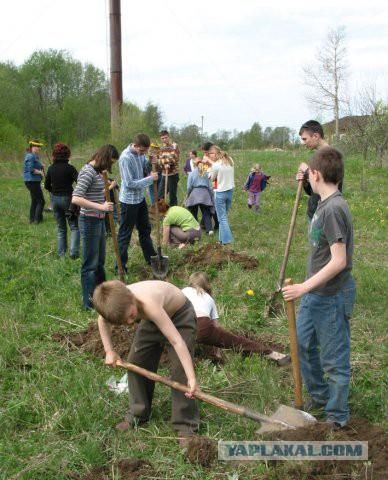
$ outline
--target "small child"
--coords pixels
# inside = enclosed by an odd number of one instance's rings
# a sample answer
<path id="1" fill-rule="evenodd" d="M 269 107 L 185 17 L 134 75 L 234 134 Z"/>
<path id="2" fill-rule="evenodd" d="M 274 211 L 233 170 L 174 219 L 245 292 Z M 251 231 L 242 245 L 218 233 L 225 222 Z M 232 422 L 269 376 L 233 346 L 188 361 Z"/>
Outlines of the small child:
<path id="1" fill-rule="evenodd" d="M 189 283 L 189 287 L 184 288 L 182 291 L 186 297 L 190 300 L 194 307 L 197 317 L 197 326 L 198 330 L 197 335 L 196 342 L 217 347 L 226 348 L 232 348 L 246 354 L 256 353 L 260 355 L 265 356 L 274 361 L 281 367 L 290 363 L 290 356 L 274 351 L 268 346 L 260 342 L 248 339 L 240 335 L 237 335 L 224 329 L 219 325 L 217 308 L 211 294 L 211 289 L 207 273 L 203 272 L 195 272 L 190 276 Z"/>
<path id="2" fill-rule="evenodd" d="M 247 178 L 244 186 L 244 190 L 249 192 L 248 201 L 248 208 L 252 208 L 253 205 L 255 205 L 255 213 L 259 215 L 260 209 L 260 196 L 263 189 L 263 181 L 266 181 L 267 178 L 265 174 L 263 173 L 259 164 L 255 164 Z"/>
<path id="3" fill-rule="evenodd" d="M 98 323 L 100 335 L 106 354 L 105 364 L 115 367 L 120 357 L 114 350 L 111 338 L 112 325 L 130 325 L 140 320 L 129 354 L 128 361 L 156 373 L 164 346 L 166 346 L 171 362 L 171 379 L 183 383 L 187 383 L 191 393 L 184 394 L 172 389 L 172 410 L 171 421 L 180 438 L 181 445 L 199 429 L 199 415 L 196 401 L 191 398 L 198 387 L 192 360 L 195 346 L 196 328 L 196 316 L 193 307 L 183 294 L 179 288 L 167 282 L 159 281 L 143 281 L 126 286 L 118 280 L 103 282 L 95 290 L 93 296 L 94 307 L 99 313 Z M 115 427 L 120 431 L 125 431 L 149 420 L 154 390 L 154 382 L 132 372 L 128 372 L 128 381 L 130 401 L 130 409 L 124 420 Z"/>
<path id="4" fill-rule="evenodd" d="M 350 375 L 350 333 L 349 322 L 354 304 L 356 287 L 352 276 L 353 234 L 352 218 L 347 205 L 337 187 L 344 177 L 344 167 L 342 154 L 334 148 L 327 146 L 319 149 L 312 158 L 309 165 L 309 181 L 313 191 L 321 197 L 312 219 L 309 231 L 310 252 L 308 262 L 307 280 L 303 283 L 291 285 L 283 288 L 283 297 L 287 301 L 302 297 L 297 323 L 298 346 L 302 376 L 311 397 L 305 408 L 312 407 L 324 409 L 327 422 L 343 428 L 349 418 L 348 398 Z"/>

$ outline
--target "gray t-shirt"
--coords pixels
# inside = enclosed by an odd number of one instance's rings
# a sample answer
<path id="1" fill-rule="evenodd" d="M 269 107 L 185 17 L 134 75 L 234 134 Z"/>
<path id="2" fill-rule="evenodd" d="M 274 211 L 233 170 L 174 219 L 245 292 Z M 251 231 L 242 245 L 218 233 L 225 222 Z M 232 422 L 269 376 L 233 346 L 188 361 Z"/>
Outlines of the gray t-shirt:
<path id="1" fill-rule="evenodd" d="M 310 253 L 308 258 L 307 277 L 308 279 L 327 265 L 331 258 L 330 248 L 334 243 L 341 242 L 346 244 L 346 267 L 332 279 L 311 291 L 323 295 L 335 295 L 342 287 L 351 275 L 353 250 L 354 246 L 352 218 L 347 204 L 343 198 L 341 192 L 337 191 L 323 201 L 319 201 L 317 209 L 313 217 L 309 230 Z"/>

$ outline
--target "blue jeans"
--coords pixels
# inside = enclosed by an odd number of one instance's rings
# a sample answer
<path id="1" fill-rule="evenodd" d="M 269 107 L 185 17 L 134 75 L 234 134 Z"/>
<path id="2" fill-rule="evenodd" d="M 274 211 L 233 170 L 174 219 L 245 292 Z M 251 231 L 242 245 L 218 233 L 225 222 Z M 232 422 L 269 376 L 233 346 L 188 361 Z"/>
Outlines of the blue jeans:
<path id="1" fill-rule="evenodd" d="M 52 209 L 57 223 L 58 253 L 59 256 L 63 256 L 67 251 L 67 222 L 71 231 L 70 248 L 70 256 L 74 257 L 78 257 L 80 253 L 80 234 L 78 226 L 78 218 L 70 219 L 66 219 L 65 213 L 71 202 L 71 195 L 63 196 L 52 195 Z"/>
<path id="2" fill-rule="evenodd" d="M 156 256 L 157 254 L 154 248 L 150 234 L 151 234 L 151 226 L 148 214 L 148 207 L 144 198 L 140 204 L 130 204 L 120 203 L 121 207 L 121 222 L 117 238 L 118 242 L 122 266 L 126 272 L 126 268 L 128 259 L 128 249 L 130 242 L 133 229 L 136 226 L 139 236 L 139 241 L 145 261 L 149 264 L 151 263 L 150 256 Z"/>
<path id="3" fill-rule="evenodd" d="M 227 244 L 232 242 L 233 240 L 232 234 L 229 226 L 228 219 L 228 212 L 230 208 L 232 201 L 233 193 L 233 189 L 222 192 L 214 192 L 215 198 L 215 206 L 219 224 L 219 240 L 221 244 Z"/>
<path id="4" fill-rule="evenodd" d="M 83 247 L 83 262 L 81 268 L 81 282 L 84 309 L 94 308 L 91 300 L 95 287 L 106 280 L 104 266 L 105 262 L 106 244 L 106 239 L 105 222 L 104 218 L 99 218 L 90 216 L 80 215 L 79 220 L 79 227 L 82 235 Z"/>
<path id="5" fill-rule="evenodd" d="M 297 323 L 298 348 L 302 375 L 309 393 L 315 403 L 325 406 L 325 413 L 328 420 L 345 425 L 349 418 L 348 397 L 351 371 L 350 366 L 350 335 L 349 320 L 353 311 L 356 289 L 354 279 L 350 278 L 347 283 L 336 295 L 326 296 L 310 293 L 302 297 Z"/>

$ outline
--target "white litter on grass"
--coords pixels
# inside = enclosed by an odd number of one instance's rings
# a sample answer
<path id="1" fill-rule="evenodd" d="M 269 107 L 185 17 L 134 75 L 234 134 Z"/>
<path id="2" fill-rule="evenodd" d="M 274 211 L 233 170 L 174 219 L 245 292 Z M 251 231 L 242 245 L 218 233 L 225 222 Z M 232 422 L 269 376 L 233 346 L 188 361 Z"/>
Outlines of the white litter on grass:
<path id="1" fill-rule="evenodd" d="M 128 393 L 128 378 L 126 373 L 120 380 L 121 381 L 117 382 L 114 376 L 110 377 L 107 381 L 106 384 L 108 387 L 110 391 L 112 391 L 117 394 Z"/>

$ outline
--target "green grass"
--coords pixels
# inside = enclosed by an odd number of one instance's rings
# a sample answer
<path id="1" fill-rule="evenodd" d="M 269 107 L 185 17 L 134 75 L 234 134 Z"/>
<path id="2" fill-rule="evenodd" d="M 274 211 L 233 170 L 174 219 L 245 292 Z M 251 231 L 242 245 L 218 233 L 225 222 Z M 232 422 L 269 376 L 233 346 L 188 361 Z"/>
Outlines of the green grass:
<path id="1" fill-rule="evenodd" d="M 82 330 L 96 317 L 81 310 L 81 293 L 79 275 L 80 262 L 56 257 L 56 225 L 51 215 L 46 213 L 44 224 L 37 226 L 28 225 L 29 196 L 21 178 L 22 165 L 3 162 L 0 166 L 1 216 L 0 283 L 0 479 L 72 479 L 78 471 L 80 478 L 94 467 L 110 465 L 117 459 L 131 457 L 146 458 L 152 462 L 157 478 L 192 479 L 261 479 L 283 478 L 272 465 L 258 462 L 237 464 L 217 463 L 210 469 L 188 463 L 178 446 L 169 423 L 170 393 L 166 387 L 157 384 L 152 418 L 147 428 L 118 436 L 113 426 L 121 420 L 127 408 L 127 396 L 117 396 L 107 390 L 105 383 L 112 373 L 100 360 L 52 341 L 52 333 Z M 222 268 L 208 267 L 222 323 L 229 328 L 265 334 L 286 348 L 288 344 L 287 319 L 282 317 L 267 319 L 264 314 L 266 305 L 275 288 L 284 251 L 296 190 L 295 173 L 299 162 L 308 158 L 306 151 L 292 153 L 278 152 L 236 152 L 236 187 L 230 218 L 234 239 L 233 250 L 258 258 L 259 268 L 244 271 L 240 265 L 231 263 Z M 387 394 L 385 370 L 387 310 L 386 290 L 387 204 L 385 193 L 388 187 L 386 169 L 371 169 L 367 171 L 366 191 L 360 191 L 361 159 L 350 156 L 346 162 L 345 194 L 354 218 L 355 234 L 354 274 L 358 289 L 357 302 L 352 322 L 352 377 L 350 399 L 352 414 L 365 417 L 373 423 L 383 425 Z M 204 391 L 264 413 L 272 413 L 279 403 L 293 405 L 293 387 L 290 372 L 282 370 L 256 356 L 243 360 L 240 355 L 228 352 L 224 367 L 216 367 L 206 360 L 196 365 L 199 382 Z M 217 440 L 253 440 L 256 423 L 201 403 L 201 433 Z M 304 279 L 307 250 L 307 223 L 305 213 L 307 197 L 303 195 L 286 275 L 298 282 Z M 246 194 L 241 188 L 251 166 L 258 161 L 272 178 L 271 184 L 262 195 L 262 214 L 256 217 L 246 206 Z M 186 266 L 176 267 L 183 252 L 169 252 L 172 281 L 181 288 L 191 273 Z M 144 263 L 138 246 L 131 246 L 129 281 L 137 281 Z M 108 242 L 107 277 L 113 278 L 114 257 L 112 245 Z M 179 198 L 184 199 L 184 180 L 180 182 Z M 250 287 L 256 292 L 252 298 L 245 294 Z M 75 159 L 75 165 L 79 168 L 84 160 Z M 115 371 L 116 378 L 120 378 L 124 372 Z M 204 238 L 209 243 L 216 239 Z"/>

